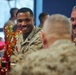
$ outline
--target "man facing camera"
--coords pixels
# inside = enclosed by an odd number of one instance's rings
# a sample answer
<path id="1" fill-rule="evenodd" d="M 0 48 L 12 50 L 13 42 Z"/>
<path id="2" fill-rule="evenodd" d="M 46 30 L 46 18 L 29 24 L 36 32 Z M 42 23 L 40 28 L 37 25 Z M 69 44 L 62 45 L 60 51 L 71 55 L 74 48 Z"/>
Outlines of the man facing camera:
<path id="1" fill-rule="evenodd" d="M 76 6 L 74 6 L 72 10 L 71 15 L 72 27 L 72 38 L 73 42 L 76 42 Z"/>
<path id="2" fill-rule="evenodd" d="M 15 39 L 17 39 L 16 44 L 18 50 L 16 51 L 15 49 L 14 53 L 17 57 L 17 53 L 18 55 L 23 54 L 25 56 L 28 54 L 41 49 L 42 47 L 41 34 L 41 29 L 39 27 L 35 27 L 34 22 L 34 16 L 32 10 L 29 8 L 22 8 L 20 9 L 19 9 L 16 15 L 17 19 L 17 29 L 18 31 L 22 31 L 22 36 L 20 37 L 21 34 L 16 36 L 18 37 Z"/>

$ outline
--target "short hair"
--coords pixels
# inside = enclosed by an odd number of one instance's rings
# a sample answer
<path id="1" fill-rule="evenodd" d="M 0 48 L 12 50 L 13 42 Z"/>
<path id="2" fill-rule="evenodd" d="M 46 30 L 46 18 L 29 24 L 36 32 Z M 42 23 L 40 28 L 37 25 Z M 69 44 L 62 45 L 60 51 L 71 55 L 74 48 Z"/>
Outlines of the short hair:
<path id="1" fill-rule="evenodd" d="M 76 7 L 75 5 L 72 9 L 72 10 L 76 9 Z"/>
<path id="2" fill-rule="evenodd" d="M 11 8 L 10 10 L 10 14 L 12 18 L 14 16 L 14 12 L 19 9 L 17 8 Z"/>
<path id="3" fill-rule="evenodd" d="M 52 33 L 55 33 L 59 35 L 70 34 L 71 35 L 71 30 L 72 30 L 71 22 L 68 20 L 68 18 L 65 16 L 60 14 L 54 14 L 54 15 L 49 16 L 49 18 L 45 22 L 43 27 L 43 32 L 47 33 L 47 34 L 52 34 Z M 58 28 L 58 26 L 60 27 L 61 29 Z M 60 23 L 61 25 L 59 25 Z M 57 24 L 58 23 L 58 25 Z M 56 26 L 57 25 L 57 26 Z M 61 30 L 62 29 L 62 30 Z"/>
<path id="4" fill-rule="evenodd" d="M 16 17 L 18 13 L 21 13 L 30 12 L 30 15 L 33 17 L 34 16 L 32 10 L 29 8 L 24 8 L 26 7 L 19 9 L 16 14 Z"/>
<path id="5" fill-rule="evenodd" d="M 41 12 L 43 13 L 40 13 L 39 18 L 40 21 L 46 16 L 49 14 L 45 12 Z"/>

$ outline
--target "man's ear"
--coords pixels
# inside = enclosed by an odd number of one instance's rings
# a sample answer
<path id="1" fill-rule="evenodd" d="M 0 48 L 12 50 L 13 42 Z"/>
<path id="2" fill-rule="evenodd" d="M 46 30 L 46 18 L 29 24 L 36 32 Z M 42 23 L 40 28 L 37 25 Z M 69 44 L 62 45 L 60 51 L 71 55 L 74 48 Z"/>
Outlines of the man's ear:
<path id="1" fill-rule="evenodd" d="M 42 40 L 43 48 L 47 48 L 47 44 L 48 46 L 46 35 L 45 36 L 44 32 L 41 33 Z"/>

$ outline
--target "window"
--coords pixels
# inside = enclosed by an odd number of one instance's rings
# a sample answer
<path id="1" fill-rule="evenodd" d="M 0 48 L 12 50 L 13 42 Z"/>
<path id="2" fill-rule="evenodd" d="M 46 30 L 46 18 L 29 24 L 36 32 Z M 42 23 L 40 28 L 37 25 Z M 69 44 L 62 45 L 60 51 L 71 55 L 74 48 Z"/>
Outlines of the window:
<path id="1" fill-rule="evenodd" d="M 18 8 L 27 7 L 31 8 L 33 10 L 34 5 L 33 7 L 34 4 L 34 0 L 0 0 L 0 29 L 3 28 L 4 25 L 8 20 L 10 16 L 10 13 L 9 12 L 11 8 L 16 7 Z"/>
<path id="2" fill-rule="evenodd" d="M 6 0 L 0 0 L 0 28 L 3 28 L 5 22 L 9 19 L 10 15 L 9 13 L 10 9 L 10 8 L 15 7 L 19 8 L 24 7 L 28 7 L 32 9 L 33 11 L 33 6 L 34 2 L 33 1 L 35 0 L 8 0 L 10 1 Z"/>

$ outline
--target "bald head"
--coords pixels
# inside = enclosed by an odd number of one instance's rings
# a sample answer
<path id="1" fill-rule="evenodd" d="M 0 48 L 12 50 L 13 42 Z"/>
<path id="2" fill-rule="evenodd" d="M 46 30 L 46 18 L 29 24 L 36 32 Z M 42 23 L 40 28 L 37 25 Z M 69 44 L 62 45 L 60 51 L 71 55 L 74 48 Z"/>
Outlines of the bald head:
<path id="1" fill-rule="evenodd" d="M 49 16 L 49 18 L 45 21 L 45 23 L 44 23 L 43 31 L 42 31 L 42 40 L 43 40 L 43 42 L 44 42 L 44 39 L 46 39 L 47 40 L 47 42 L 53 43 L 52 42 L 54 42 L 53 39 L 55 40 L 55 39 L 68 39 L 69 38 L 70 39 L 70 36 L 71 36 L 71 24 L 70 21 L 68 20 L 68 18 L 63 15 L 60 15 L 60 14 L 55 14 L 55 15 Z M 52 39 L 52 40 L 51 39 Z M 44 44 L 44 43 L 43 44 Z"/>
<path id="2" fill-rule="evenodd" d="M 69 34 L 70 34 L 70 27 L 71 29 L 70 24 L 71 24 L 68 19 L 67 17 L 66 19 L 66 17 L 62 15 L 56 14 L 57 15 L 53 15 L 49 17 L 46 21 L 44 25 L 43 30 L 45 33 L 50 34 L 54 33 L 62 35 Z"/>

